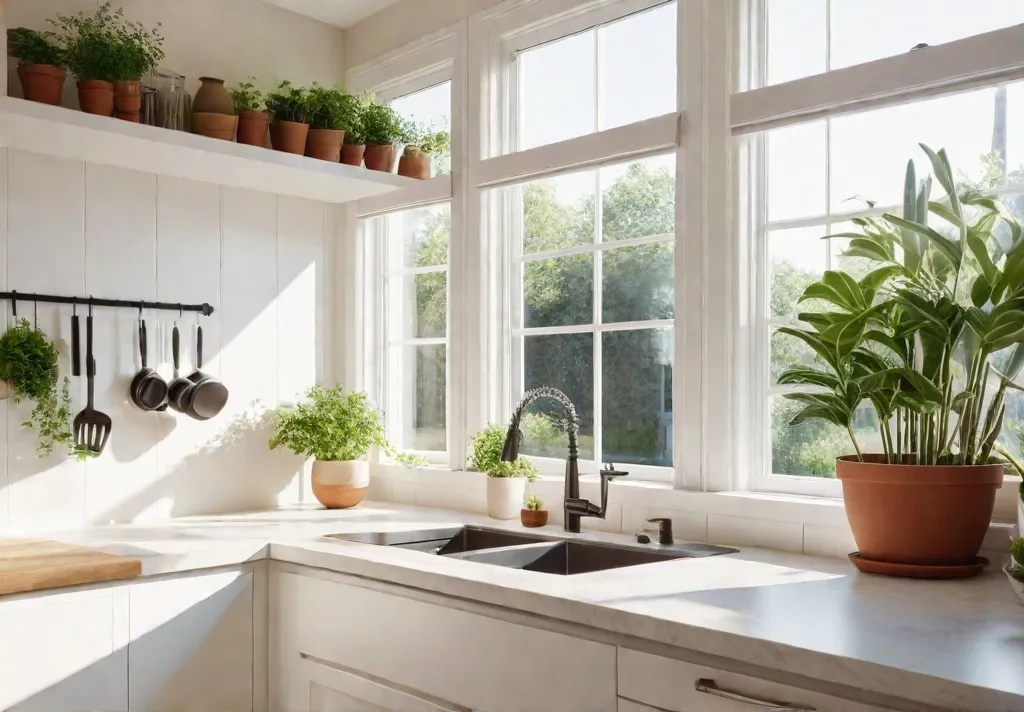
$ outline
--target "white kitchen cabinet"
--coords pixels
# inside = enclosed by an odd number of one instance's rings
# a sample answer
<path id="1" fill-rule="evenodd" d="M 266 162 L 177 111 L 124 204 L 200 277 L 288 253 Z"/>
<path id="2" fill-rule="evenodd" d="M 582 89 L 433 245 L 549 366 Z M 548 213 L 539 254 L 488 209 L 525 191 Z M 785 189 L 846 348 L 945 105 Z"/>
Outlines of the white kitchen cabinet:
<path id="1" fill-rule="evenodd" d="M 618 692 L 624 697 L 619 702 L 619 712 L 763 712 L 767 709 L 824 712 L 893 712 L 887 709 L 734 673 L 726 672 L 619 647 Z M 708 683 L 705 691 L 697 690 L 697 683 L 702 680 Z"/>
<path id="2" fill-rule="evenodd" d="M 130 586 L 129 712 L 164 712 L 206 710 L 221 712 L 238 712 L 253 710 L 253 572 L 234 570 L 140 582 Z"/>
<path id="3" fill-rule="evenodd" d="M 389 686 L 381 681 L 372 679 L 318 662 L 302 659 L 296 668 L 308 696 L 308 705 L 303 705 L 297 712 L 465 712 L 465 708 L 435 700 L 428 700 L 406 691 Z"/>
<path id="4" fill-rule="evenodd" d="M 22 710 L 34 712 L 83 712 L 87 710 L 124 711 L 128 709 L 127 590 L 124 586 L 0 600 L 0 710 Z"/>
<path id="5" fill-rule="evenodd" d="M 615 646 L 502 620 L 448 606 L 317 577 L 277 571 L 271 577 L 271 709 L 291 712 L 345 700 L 344 695 L 356 698 L 370 710 L 413 709 L 507 712 L 558 710 L 562 712 L 616 712 Z M 324 680 L 310 681 L 310 663 L 342 673 L 346 686 L 323 689 Z M 400 690 L 421 707 L 388 706 Z"/>

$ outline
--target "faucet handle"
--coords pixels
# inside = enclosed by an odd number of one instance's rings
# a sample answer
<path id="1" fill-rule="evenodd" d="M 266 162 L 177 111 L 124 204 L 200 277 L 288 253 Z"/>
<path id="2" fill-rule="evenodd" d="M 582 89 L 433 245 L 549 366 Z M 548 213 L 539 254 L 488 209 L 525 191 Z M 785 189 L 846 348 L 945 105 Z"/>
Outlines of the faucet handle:
<path id="1" fill-rule="evenodd" d="M 607 463 L 599 473 L 601 478 L 606 480 L 610 480 L 615 478 L 627 476 L 629 473 L 626 471 L 619 471 L 615 469 L 615 464 Z"/>
<path id="2" fill-rule="evenodd" d="M 655 523 L 659 525 L 659 529 L 646 529 L 643 531 L 652 532 L 657 532 L 659 535 L 659 543 L 663 545 L 670 545 L 674 544 L 673 527 L 672 519 L 667 517 L 657 517 L 648 519 L 648 523 Z"/>

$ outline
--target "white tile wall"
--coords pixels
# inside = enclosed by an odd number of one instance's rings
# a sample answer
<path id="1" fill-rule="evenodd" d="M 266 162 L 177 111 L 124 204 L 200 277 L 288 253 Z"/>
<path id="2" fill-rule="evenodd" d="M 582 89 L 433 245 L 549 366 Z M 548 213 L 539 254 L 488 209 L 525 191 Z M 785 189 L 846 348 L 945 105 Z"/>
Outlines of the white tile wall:
<path id="1" fill-rule="evenodd" d="M 35 434 L 20 427 L 28 409 L 0 401 L 0 530 L 23 531 L 246 509 L 300 501 L 306 491 L 302 464 L 295 456 L 268 453 L 266 411 L 326 377 L 324 324 L 329 322 L 325 257 L 328 206 L 14 151 L 0 153 L 0 288 L 74 295 L 211 303 L 218 311 L 203 321 L 206 371 L 221 375 L 232 393 L 228 406 L 219 418 L 203 424 L 173 413 L 143 414 L 127 398 L 128 383 L 139 368 L 135 311 L 95 309 L 96 406 L 113 418 L 113 434 L 104 456 L 84 464 L 55 456 L 41 461 L 35 454 Z M 170 379 L 170 330 L 176 314 L 148 313 L 150 364 Z M 62 346 L 64 372 L 69 372 L 70 308 L 40 304 L 38 324 Z M 184 350 L 182 371 L 192 371 L 195 317 L 188 315 L 179 320 Z M 85 404 L 85 378 L 71 380 L 75 412 Z M 32 318 L 32 304 L 20 301 L 18 314 Z M 8 318 L 7 304 L 0 304 L 0 314 Z"/>

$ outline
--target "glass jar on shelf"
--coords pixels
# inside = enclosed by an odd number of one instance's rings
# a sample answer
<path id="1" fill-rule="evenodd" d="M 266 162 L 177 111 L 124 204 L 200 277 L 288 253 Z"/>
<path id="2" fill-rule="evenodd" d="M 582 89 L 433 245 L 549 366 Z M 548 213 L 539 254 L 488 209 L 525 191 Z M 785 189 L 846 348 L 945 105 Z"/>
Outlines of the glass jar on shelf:
<path id="1" fill-rule="evenodd" d="M 186 77 L 175 72 L 165 69 L 158 69 L 145 78 L 141 121 L 145 124 L 162 128 L 187 132 L 191 131 L 191 115 L 192 97 L 185 88 Z"/>

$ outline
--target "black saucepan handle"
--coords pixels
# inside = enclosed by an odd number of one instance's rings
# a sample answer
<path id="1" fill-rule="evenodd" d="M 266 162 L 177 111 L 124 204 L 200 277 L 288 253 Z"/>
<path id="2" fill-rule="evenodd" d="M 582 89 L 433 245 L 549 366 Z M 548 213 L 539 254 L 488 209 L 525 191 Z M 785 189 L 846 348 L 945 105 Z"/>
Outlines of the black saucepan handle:
<path id="1" fill-rule="evenodd" d="M 143 370 L 148 367 L 147 361 L 148 361 L 147 329 L 145 319 L 140 320 L 139 331 L 140 354 L 141 358 L 141 363 Z"/>
<path id="2" fill-rule="evenodd" d="M 197 342 L 197 359 L 196 370 L 201 371 L 203 364 L 203 331 L 201 326 L 198 326 L 196 338 Z"/>
<path id="3" fill-rule="evenodd" d="M 81 376 L 81 351 L 79 318 L 77 314 L 73 314 L 71 320 L 72 334 L 71 332 L 72 346 L 72 376 Z"/>
<path id="4" fill-rule="evenodd" d="M 180 339 L 179 328 L 175 325 L 172 331 L 172 355 L 174 371 L 174 378 L 178 378 L 180 365 L 179 361 Z"/>

